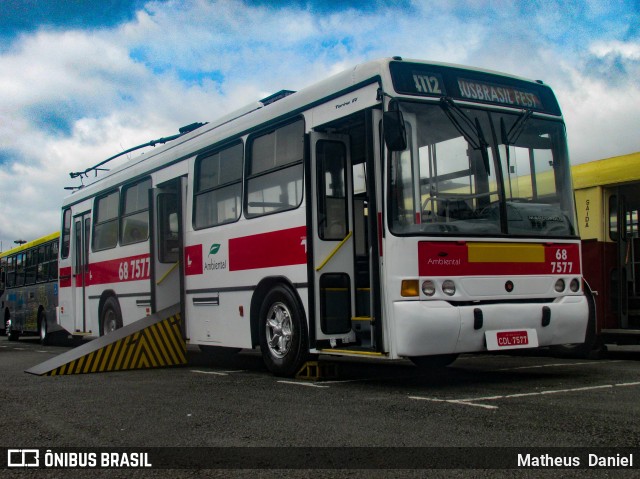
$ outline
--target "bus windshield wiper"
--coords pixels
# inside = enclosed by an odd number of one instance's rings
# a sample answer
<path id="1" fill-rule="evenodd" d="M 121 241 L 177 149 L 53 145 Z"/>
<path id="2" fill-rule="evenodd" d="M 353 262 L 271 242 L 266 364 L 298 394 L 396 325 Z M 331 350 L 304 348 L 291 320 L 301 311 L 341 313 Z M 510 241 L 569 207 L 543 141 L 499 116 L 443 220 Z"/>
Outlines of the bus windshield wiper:
<path id="1" fill-rule="evenodd" d="M 510 151 L 509 146 L 515 144 L 523 131 L 526 124 L 533 114 L 533 110 L 523 110 L 508 132 L 507 132 L 503 115 L 500 119 L 501 141 L 505 146 L 506 154 L 507 168 L 510 169 L 511 165 Z"/>
<path id="2" fill-rule="evenodd" d="M 487 151 L 488 144 L 486 140 L 477 117 L 475 119 L 475 124 L 462 109 L 458 107 L 450 97 L 443 97 L 440 102 L 440 105 L 446 115 L 454 126 L 471 146 L 475 150 L 480 150 L 482 157 L 486 173 L 490 175 L 490 163 Z M 462 124 L 454 114 L 454 112 L 462 120 Z"/>
<path id="3" fill-rule="evenodd" d="M 502 143 L 506 145 L 514 145 L 523 131 L 526 124 L 533 114 L 533 110 L 523 110 L 519 117 L 514 123 L 507 133 L 503 118 L 501 118 L 501 129 Z"/>

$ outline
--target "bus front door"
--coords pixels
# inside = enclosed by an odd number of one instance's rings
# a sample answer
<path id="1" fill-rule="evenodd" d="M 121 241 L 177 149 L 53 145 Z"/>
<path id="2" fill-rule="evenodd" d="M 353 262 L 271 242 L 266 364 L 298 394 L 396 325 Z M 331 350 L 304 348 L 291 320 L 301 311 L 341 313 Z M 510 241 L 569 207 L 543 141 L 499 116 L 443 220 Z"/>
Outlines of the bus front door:
<path id="1" fill-rule="evenodd" d="M 352 328 L 355 306 L 353 215 L 352 186 L 352 170 L 349 152 L 349 137 L 342 135 L 332 135 L 320 133 L 311 133 L 311 175 L 314 194 L 310 195 L 312 203 L 313 258 L 315 338 L 319 345 L 328 340 L 331 347 L 355 343 L 355 334 Z"/>
<path id="2" fill-rule="evenodd" d="M 88 285 L 89 263 L 89 242 L 91 226 L 90 214 L 86 213 L 76 216 L 74 220 L 73 263 L 72 285 L 75 310 L 75 320 L 73 333 L 91 333 L 86 329 L 87 321 L 87 304 L 86 289 Z M 93 334 L 99 334 L 99 331 L 92 331 Z"/>

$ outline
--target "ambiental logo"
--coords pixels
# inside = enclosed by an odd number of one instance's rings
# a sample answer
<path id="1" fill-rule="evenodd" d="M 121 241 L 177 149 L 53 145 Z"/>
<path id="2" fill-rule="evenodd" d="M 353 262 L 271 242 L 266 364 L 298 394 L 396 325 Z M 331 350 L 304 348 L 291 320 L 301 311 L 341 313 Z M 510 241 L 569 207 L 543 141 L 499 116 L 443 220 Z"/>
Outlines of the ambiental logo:
<path id="1" fill-rule="evenodd" d="M 208 261 L 203 263 L 203 271 L 223 270 L 227 270 L 227 263 L 226 259 L 218 261 L 214 261 L 210 256 L 215 255 L 219 252 L 221 248 L 221 244 L 215 243 L 210 246 L 208 257 Z"/>

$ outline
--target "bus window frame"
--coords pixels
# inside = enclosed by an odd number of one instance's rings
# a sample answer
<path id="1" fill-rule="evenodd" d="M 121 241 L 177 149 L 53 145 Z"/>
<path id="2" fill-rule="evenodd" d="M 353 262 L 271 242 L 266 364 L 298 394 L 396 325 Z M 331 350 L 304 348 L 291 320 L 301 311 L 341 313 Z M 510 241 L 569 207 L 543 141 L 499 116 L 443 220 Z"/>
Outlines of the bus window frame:
<path id="1" fill-rule="evenodd" d="M 245 149 L 245 157 L 243 189 L 243 199 L 242 204 L 243 210 L 243 214 L 246 219 L 252 219 L 298 209 L 304 201 L 305 193 L 305 162 L 307 154 L 306 123 L 304 116 L 299 115 L 251 134 L 247 139 Z M 257 179 L 280 173 L 288 170 L 292 170 L 299 166 L 302 170 L 299 178 L 301 183 L 301 192 L 300 197 L 296 205 L 261 213 L 249 213 L 249 196 L 251 193 L 249 186 L 251 182 Z M 285 164 L 278 164 L 274 153 L 274 159 L 275 165 L 268 169 L 251 174 L 251 169 L 254 163 L 253 147 L 256 140 L 266 136 L 301 121 L 302 127 L 302 157 L 298 160 L 292 161 Z"/>
<path id="2" fill-rule="evenodd" d="M 120 216 L 120 202 L 121 196 L 119 187 L 108 191 L 101 195 L 95 197 L 93 205 L 93 214 L 94 220 L 91 229 L 91 236 L 90 243 L 92 252 L 98 252 L 116 248 L 119 242 Z M 96 248 L 96 238 L 100 238 L 96 232 L 96 228 L 114 221 L 116 225 L 115 238 L 114 243 L 104 247 Z M 114 193 L 118 195 L 115 217 L 111 217 L 107 220 L 100 222 L 98 220 L 100 212 L 99 205 L 100 201 L 108 197 Z"/>
<path id="3" fill-rule="evenodd" d="M 245 181 L 243 181 L 243 176 L 247 156 L 246 145 L 241 139 L 239 139 L 225 144 L 197 157 L 194 166 L 194 177 L 192 219 L 192 226 L 194 230 L 201 230 L 238 222 L 242 215 L 244 203 L 243 200 L 245 185 Z M 238 205 L 238 210 L 234 219 L 213 223 L 209 223 L 202 225 L 198 225 L 196 220 L 198 212 L 198 197 L 207 195 L 214 192 L 221 191 L 234 186 L 240 184 L 240 193 Z M 201 188 L 201 168 L 203 163 L 207 160 L 226 151 L 237 147 L 241 146 L 240 173 L 239 178 L 202 189 Z"/>
<path id="4" fill-rule="evenodd" d="M 115 246 L 126 246 L 134 244 L 141 243 L 148 241 L 150 232 L 150 221 L 149 216 L 150 206 L 148 202 L 148 191 L 153 188 L 151 176 L 147 176 L 143 178 L 123 185 L 120 190 L 118 216 L 118 242 Z M 146 212 L 146 234 L 141 237 L 134 240 L 124 240 L 125 232 L 124 224 L 126 219 L 140 214 Z M 145 182 L 149 182 L 149 189 L 141 196 L 147 200 L 147 207 L 144 209 L 135 210 L 127 213 L 125 213 L 126 203 L 126 196 L 129 191 L 138 187 Z"/>
<path id="5" fill-rule="evenodd" d="M 24 286 L 36 284 L 37 280 L 37 271 L 38 263 L 37 256 L 39 248 L 30 248 L 25 251 L 25 275 Z M 34 252 L 36 257 L 34 262 Z"/>

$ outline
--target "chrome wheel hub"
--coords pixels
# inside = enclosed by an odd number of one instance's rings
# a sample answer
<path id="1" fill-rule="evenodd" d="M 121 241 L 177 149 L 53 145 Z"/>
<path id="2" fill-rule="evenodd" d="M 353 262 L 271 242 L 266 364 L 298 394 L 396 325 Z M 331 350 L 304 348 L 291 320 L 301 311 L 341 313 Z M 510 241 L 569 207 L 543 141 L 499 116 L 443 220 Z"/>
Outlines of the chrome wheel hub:
<path id="1" fill-rule="evenodd" d="M 267 344 L 271 353 L 274 357 L 281 358 L 287 355 L 291 347 L 292 331 L 292 323 L 290 311 L 284 303 L 279 302 L 272 305 L 267 314 L 266 321 L 266 334 Z"/>

